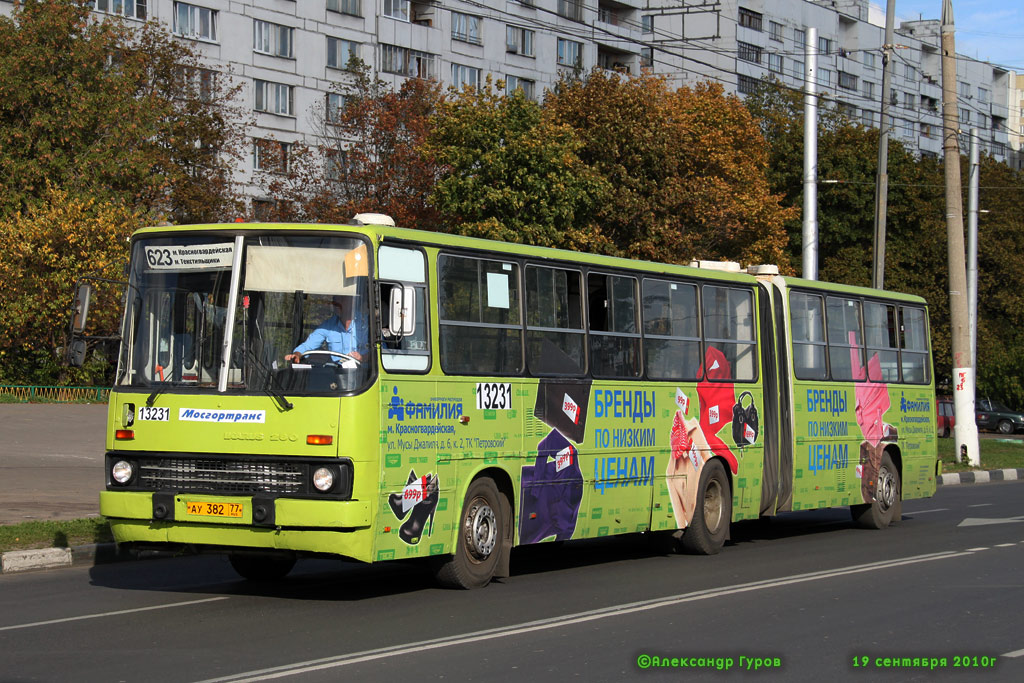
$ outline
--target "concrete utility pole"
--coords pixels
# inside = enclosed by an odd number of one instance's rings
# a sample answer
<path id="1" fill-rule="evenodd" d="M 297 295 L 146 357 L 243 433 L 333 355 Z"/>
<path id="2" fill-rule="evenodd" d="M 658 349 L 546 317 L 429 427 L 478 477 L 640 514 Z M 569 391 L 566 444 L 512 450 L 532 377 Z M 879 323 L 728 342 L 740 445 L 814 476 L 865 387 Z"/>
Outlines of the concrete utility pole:
<path id="1" fill-rule="evenodd" d="M 970 344 L 972 367 L 977 367 L 977 348 L 976 344 L 977 328 L 977 275 L 979 196 L 980 156 L 980 143 L 976 128 L 970 128 L 969 160 L 969 180 L 967 250 L 967 286 L 969 311 L 968 317 L 971 340 Z M 972 401 L 977 397 L 972 393 Z"/>
<path id="2" fill-rule="evenodd" d="M 817 29 L 813 27 L 805 27 L 805 86 L 804 109 L 804 167 L 803 171 L 804 193 L 802 268 L 802 275 L 805 279 L 818 280 L 818 231 L 817 208 L 817 109 L 818 101 L 816 83 L 817 63 Z"/>
<path id="3" fill-rule="evenodd" d="M 974 399 L 975 371 L 971 356 L 965 259 L 960 160 L 958 133 L 957 73 L 952 0 L 944 0 L 941 18 L 942 76 L 943 102 L 943 137 L 948 255 L 955 425 L 954 434 L 958 457 L 976 466 L 980 465 L 980 458 Z"/>
<path id="4" fill-rule="evenodd" d="M 885 39 L 883 47 L 883 70 L 878 159 L 878 166 L 876 180 L 875 217 L 873 249 L 873 268 L 872 287 L 879 289 L 884 289 L 885 244 L 886 236 L 888 178 L 887 168 L 888 150 L 890 93 L 893 67 L 891 55 L 894 41 L 895 0 L 887 0 Z"/>

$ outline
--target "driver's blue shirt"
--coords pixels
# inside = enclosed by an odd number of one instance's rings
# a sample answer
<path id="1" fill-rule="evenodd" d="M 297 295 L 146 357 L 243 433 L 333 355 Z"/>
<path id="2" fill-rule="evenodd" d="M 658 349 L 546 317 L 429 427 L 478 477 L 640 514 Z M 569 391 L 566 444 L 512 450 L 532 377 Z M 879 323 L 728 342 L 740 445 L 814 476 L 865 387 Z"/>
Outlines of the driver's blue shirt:
<path id="1" fill-rule="evenodd" d="M 343 321 L 335 315 L 326 320 L 311 333 L 305 342 L 295 348 L 294 353 L 304 354 L 310 351 L 322 349 L 338 353 L 348 354 L 355 351 L 365 357 L 368 353 L 368 342 L 366 332 L 363 325 L 359 325 L 355 319 L 351 321 L 350 326 L 346 329 Z"/>

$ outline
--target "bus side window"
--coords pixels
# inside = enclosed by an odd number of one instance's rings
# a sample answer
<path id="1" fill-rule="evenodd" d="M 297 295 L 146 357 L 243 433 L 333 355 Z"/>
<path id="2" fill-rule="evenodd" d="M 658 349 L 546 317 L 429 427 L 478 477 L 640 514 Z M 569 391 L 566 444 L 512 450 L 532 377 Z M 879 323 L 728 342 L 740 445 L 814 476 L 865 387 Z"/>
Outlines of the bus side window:
<path id="1" fill-rule="evenodd" d="M 866 380 L 863 340 L 861 329 L 861 305 L 859 300 L 836 297 L 826 297 L 826 314 L 831 375 L 832 380 Z"/>
<path id="2" fill-rule="evenodd" d="M 924 384 L 929 382 L 928 363 L 928 345 L 926 335 L 925 313 L 923 309 L 901 306 L 900 313 L 902 372 L 904 382 L 911 383 Z"/>
<path id="3" fill-rule="evenodd" d="M 584 374 L 586 366 L 585 353 L 585 331 L 583 327 L 582 309 L 581 272 L 562 269 L 530 265 L 526 267 L 526 309 L 527 321 L 526 346 L 527 366 L 532 374 L 543 376 L 578 376 Z"/>
<path id="4" fill-rule="evenodd" d="M 723 380 L 730 379 L 737 381 L 753 381 L 757 379 L 756 350 L 753 311 L 753 293 L 749 290 L 715 286 L 704 286 L 702 291 L 703 305 L 704 339 L 707 348 L 714 348 L 721 351 L 729 365 L 729 377 L 719 377 Z"/>
<path id="5" fill-rule="evenodd" d="M 640 373 L 640 340 L 637 311 L 637 280 L 632 277 L 590 273 L 588 277 L 588 297 L 590 332 L 590 358 L 592 373 L 597 377 L 638 377 Z"/>
<path id="6" fill-rule="evenodd" d="M 900 374 L 895 306 L 872 302 L 864 302 L 864 313 L 865 335 L 868 355 L 868 380 L 878 382 L 899 382 Z M 878 359 L 878 365 L 871 361 L 876 355 Z"/>
<path id="7" fill-rule="evenodd" d="M 448 374 L 515 375 L 521 373 L 523 360 L 523 333 L 520 311 L 519 264 L 492 260 L 443 254 L 438 257 L 438 297 L 440 332 L 440 356 L 442 368 Z"/>
<path id="8" fill-rule="evenodd" d="M 826 359 L 826 345 L 824 329 L 824 321 L 823 298 L 819 295 L 793 292 L 790 297 L 790 306 L 793 347 L 793 366 L 797 379 L 825 380 L 828 375 Z"/>
<path id="9" fill-rule="evenodd" d="M 648 279 L 643 280 L 643 316 L 645 361 L 647 374 L 650 379 L 691 381 L 698 379 L 701 362 L 696 289 L 696 285 Z"/>

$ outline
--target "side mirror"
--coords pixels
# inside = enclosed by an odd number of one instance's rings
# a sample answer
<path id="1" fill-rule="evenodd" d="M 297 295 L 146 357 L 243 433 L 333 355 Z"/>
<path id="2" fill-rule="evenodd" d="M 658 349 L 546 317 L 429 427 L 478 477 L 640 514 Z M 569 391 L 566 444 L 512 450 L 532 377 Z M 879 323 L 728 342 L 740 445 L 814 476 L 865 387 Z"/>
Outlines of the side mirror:
<path id="1" fill-rule="evenodd" d="M 89 307 L 92 290 L 91 284 L 84 283 L 79 285 L 75 300 L 72 323 L 72 332 L 75 334 L 82 334 L 86 328 Z"/>
<path id="2" fill-rule="evenodd" d="M 74 339 L 69 346 L 68 353 L 68 361 L 71 366 L 76 367 L 82 367 L 84 364 L 86 356 L 87 348 L 85 340 L 81 339 Z"/>
<path id="3" fill-rule="evenodd" d="M 390 291 L 389 312 L 389 329 L 384 331 L 388 336 L 397 338 L 412 335 L 415 331 L 415 289 L 410 286 L 393 286 Z"/>

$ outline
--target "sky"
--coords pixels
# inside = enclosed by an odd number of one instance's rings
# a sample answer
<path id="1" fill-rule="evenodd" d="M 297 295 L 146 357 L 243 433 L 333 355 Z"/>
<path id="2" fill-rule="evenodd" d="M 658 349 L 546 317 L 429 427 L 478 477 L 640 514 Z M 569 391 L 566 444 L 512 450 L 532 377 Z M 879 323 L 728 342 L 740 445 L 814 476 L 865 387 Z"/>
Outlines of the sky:
<path id="1" fill-rule="evenodd" d="M 1024 72 L 1024 0 L 953 0 L 956 47 L 958 53 L 1011 68 L 1018 72 Z M 895 8 L 897 28 L 901 20 L 940 19 L 943 0 L 896 0 Z M 886 0 L 874 0 L 873 4 L 880 8 L 880 22 L 884 24 Z"/>

